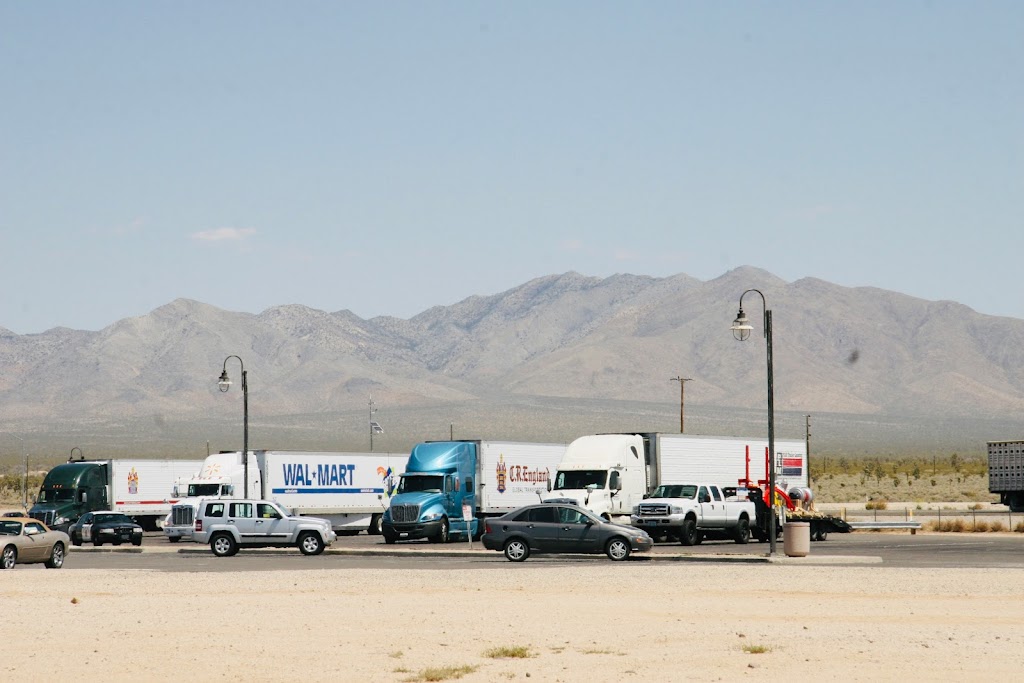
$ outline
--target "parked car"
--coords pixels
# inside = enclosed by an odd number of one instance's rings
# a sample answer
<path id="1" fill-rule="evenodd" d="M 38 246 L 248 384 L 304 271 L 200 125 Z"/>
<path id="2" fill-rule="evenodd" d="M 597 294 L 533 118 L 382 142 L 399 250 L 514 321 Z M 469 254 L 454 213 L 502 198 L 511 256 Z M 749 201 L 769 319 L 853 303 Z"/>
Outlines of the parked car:
<path id="1" fill-rule="evenodd" d="M 8 511 L 3 513 L 0 517 L 8 518 L 9 517 L 16 517 L 21 518 L 28 517 L 26 513 L 22 511 Z"/>
<path id="2" fill-rule="evenodd" d="M 142 545 L 143 528 L 127 515 L 112 511 L 97 511 L 84 513 L 76 522 L 69 527 L 68 534 L 73 545 L 79 546 L 87 541 L 91 542 L 96 546 L 102 546 L 106 541 L 115 545 L 129 542 L 133 545 L 138 546 Z"/>
<path id="3" fill-rule="evenodd" d="M 612 524 L 575 505 L 546 503 L 527 506 L 500 517 L 487 520 L 482 541 L 486 549 L 503 551 L 507 559 L 514 562 L 524 561 L 533 553 L 605 553 L 611 559 L 617 561 L 625 560 L 634 551 L 647 551 L 653 547 L 653 539 L 645 531 L 625 525 Z"/>
<path id="4" fill-rule="evenodd" d="M 50 529 L 40 521 L 25 517 L 5 517 L 0 520 L 0 569 L 11 569 L 17 564 L 44 563 L 47 568 L 59 568 L 63 566 L 69 538 L 64 532 Z"/>
<path id="5" fill-rule="evenodd" d="M 291 516 L 275 502 L 262 500 L 204 499 L 199 503 L 195 518 L 192 538 L 195 542 L 203 544 L 208 543 L 214 555 L 224 557 L 235 555 L 241 547 L 297 547 L 304 555 L 318 555 L 338 538 L 328 520 L 313 517 Z"/>

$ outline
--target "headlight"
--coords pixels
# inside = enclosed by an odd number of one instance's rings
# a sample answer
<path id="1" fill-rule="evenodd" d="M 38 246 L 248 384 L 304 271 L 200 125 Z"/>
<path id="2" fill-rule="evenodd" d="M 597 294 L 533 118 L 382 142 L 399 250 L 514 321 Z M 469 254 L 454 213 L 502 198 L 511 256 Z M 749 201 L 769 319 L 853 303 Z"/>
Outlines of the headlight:
<path id="1" fill-rule="evenodd" d="M 66 523 L 69 521 L 68 518 L 64 517 L 58 517 L 54 520 L 53 524 L 56 525 L 61 525 Z"/>
<path id="2" fill-rule="evenodd" d="M 633 515 L 639 515 L 639 505 L 633 507 L 632 512 Z"/>
<path id="3" fill-rule="evenodd" d="M 433 521 L 439 519 L 442 515 L 438 511 L 434 513 L 429 513 L 422 516 L 421 519 L 423 521 Z"/>
<path id="4" fill-rule="evenodd" d="M 683 514 L 684 511 L 682 507 L 676 506 L 671 506 L 670 510 L 672 515 L 673 514 Z"/>

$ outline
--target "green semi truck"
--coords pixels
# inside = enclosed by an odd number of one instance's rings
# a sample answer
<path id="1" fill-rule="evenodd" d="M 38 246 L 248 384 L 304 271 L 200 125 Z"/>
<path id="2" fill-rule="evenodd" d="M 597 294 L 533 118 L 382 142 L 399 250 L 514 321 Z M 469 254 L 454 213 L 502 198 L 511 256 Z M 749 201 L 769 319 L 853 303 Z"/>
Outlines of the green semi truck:
<path id="1" fill-rule="evenodd" d="M 202 466 L 203 460 L 70 460 L 49 470 L 29 514 L 53 528 L 65 531 L 82 515 L 89 511 L 110 510 L 124 513 L 132 517 L 146 530 L 155 530 L 177 500 L 173 493 L 175 483 L 179 478 L 193 476 Z"/>

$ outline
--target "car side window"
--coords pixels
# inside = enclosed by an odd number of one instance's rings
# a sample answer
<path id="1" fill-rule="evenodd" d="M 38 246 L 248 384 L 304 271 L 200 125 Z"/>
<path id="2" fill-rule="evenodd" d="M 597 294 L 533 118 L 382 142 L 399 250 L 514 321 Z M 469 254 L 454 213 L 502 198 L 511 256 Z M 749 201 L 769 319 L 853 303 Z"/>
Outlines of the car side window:
<path id="1" fill-rule="evenodd" d="M 38 523 L 26 523 L 25 526 L 26 533 L 31 534 L 40 534 L 45 532 L 44 528 Z"/>
<path id="2" fill-rule="evenodd" d="M 561 523 L 572 524 L 580 524 L 585 523 L 585 516 L 580 511 L 569 508 L 563 507 L 558 509 Z"/>
<path id="3" fill-rule="evenodd" d="M 541 523 L 555 523 L 556 521 L 554 508 L 548 507 L 541 507 L 539 508 L 534 508 L 530 510 L 529 521 Z"/>
<path id="4" fill-rule="evenodd" d="M 698 497 L 698 503 L 706 503 L 712 501 L 706 487 L 702 485 L 699 490 Z"/>
<path id="5" fill-rule="evenodd" d="M 225 505 L 222 503 L 212 503 L 207 505 L 206 512 L 206 517 L 224 517 L 224 509 Z"/>
<path id="6" fill-rule="evenodd" d="M 272 505 L 265 503 L 259 503 L 257 506 L 257 517 L 264 519 L 280 519 L 281 517 L 277 510 Z"/>
<path id="7" fill-rule="evenodd" d="M 253 513 L 253 507 L 251 503 L 230 503 L 230 512 L 229 516 L 239 518 L 251 518 Z"/>
<path id="8" fill-rule="evenodd" d="M 715 501 L 722 501 L 723 499 L 720 490 L 715 486 L 710 487 L 712 496 Z"/>

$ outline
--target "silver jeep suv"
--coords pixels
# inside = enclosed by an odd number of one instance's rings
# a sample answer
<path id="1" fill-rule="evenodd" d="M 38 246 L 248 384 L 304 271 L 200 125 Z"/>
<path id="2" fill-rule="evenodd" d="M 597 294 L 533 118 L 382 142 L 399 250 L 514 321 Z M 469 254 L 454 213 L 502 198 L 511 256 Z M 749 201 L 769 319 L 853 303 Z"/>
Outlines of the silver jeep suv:
<path id="1" fill-rule="evenodd" d="M 193 528 L 193 540 L 199 543 L 209 543 L 213 554 L 219 557 L 233 556 L 242 547 L 297 547 L 305 555 L 318 555 L 338 538 L 329 521 L 320 518 L 291 516 L 276 503 L 264 500 L 219 499 L 203 499 L 199 501 Z"/>

